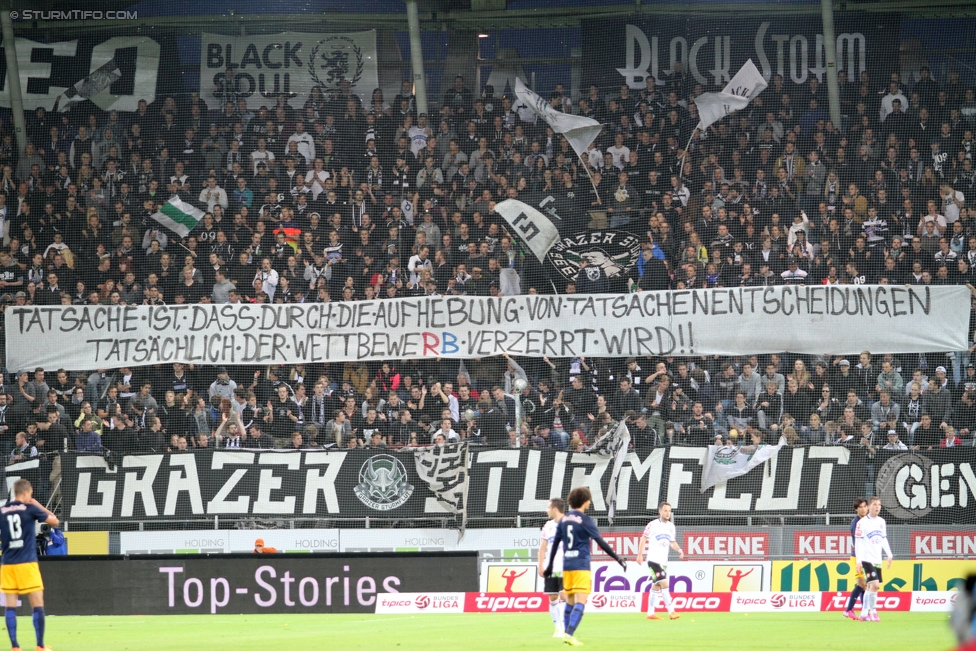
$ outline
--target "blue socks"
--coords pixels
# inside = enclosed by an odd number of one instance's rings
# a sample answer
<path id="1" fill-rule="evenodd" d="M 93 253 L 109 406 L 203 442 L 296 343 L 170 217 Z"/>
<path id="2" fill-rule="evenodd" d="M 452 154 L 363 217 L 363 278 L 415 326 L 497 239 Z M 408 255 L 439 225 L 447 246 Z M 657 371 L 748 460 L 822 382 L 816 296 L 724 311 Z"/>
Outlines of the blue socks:
<path id="1" fill-rule="evenodd" d="M 845 611 L 849 611 L 853 610 L 856 603 L 857 599 L 863 595 L 865 591 L 861 586 L 856 584 L 851 592 Z M 863 598 L 862 600 L 862 608 L 863 606 Z"/>
<path id="2" fill-rule="evenodd" d="M 564 610 L 564 631 L 569 634 L 571 617 L 573 612 L 574 606 L 568 603 L 566 603 Z"/>
<path id="3" fill-rule="evenodd" d="M 19 647 L 16 636 L 16 610 L 13 608 L 7 608 L 5 614 L 6 625 L 11 643 L 12 647 Z"/>
<path id="4" fill-rule="evenodd" d="M 35 607 L 33 610 L 33 622 L 36 634 L 37 646 L 43 648 L 44 644 L 43 640 L 45 627 L 45 611 L 43 607 Z"/>
<path id="5" fill-rule="evenodd" d="M 566 633 L 570 635 L 574 634 L 583 616 L 585 604 L 577 603 L 572 606 L 568 618 L 568 623 L 566 627 Z M 571 608 L 568 605 L 567 608 Z"/>

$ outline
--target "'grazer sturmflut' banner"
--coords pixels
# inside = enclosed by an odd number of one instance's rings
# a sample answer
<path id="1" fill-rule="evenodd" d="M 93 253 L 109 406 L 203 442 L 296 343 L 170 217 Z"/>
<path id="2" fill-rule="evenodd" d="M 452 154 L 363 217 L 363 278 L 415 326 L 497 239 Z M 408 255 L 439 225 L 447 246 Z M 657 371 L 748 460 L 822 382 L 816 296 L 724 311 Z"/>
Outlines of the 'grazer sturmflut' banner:
<path id="1" fill-rule="evenodd" d="M 201 97 L 213 105 L 219 105 L 223 97 L 218 90 L 227 69 L 232 69 L 236 95 L 245 99 L 256 97 L 249 105 L 255 107 L 283 93 L 290 95 L 289 104 L 296 108 L 302 107 L 313 87 L 319 87 L 326 98 L 339 89 L 340 82 L 348 81 L 356 94 L 370 107 L 372 91 L 378 87 L 378 61 L 375 30 L 336 34 L 286 33 L 233 36 L 204 33 L 202 39 L 200 86 Z"/>
<path id="2" fill-rule="evenodd" d="M 135 111 L 141 98 L 152 104 L 158 94 L 167 92 L 172 83 L 164 83 L 157 93 L 158 81 L 164 77 L 171 82 L 175 68 L 164 63 L 178 59 L 174 44 L 170 39 L 139 36 L 117 36 L 99 42 L 88 39 L 43 43 L 21 38 L 15 38 L 24 109 L 42 108 L 51 109 L 58 95 L 77 91 L 75 85 L 113 60 L 119 76 L 104 88 L 89 88 L 90 96 L 84 96 L 103 110 Z M 0 106 L 10 107 L 10 97 L 6 66 L 0 64 Z"/>
<path id="3" fill-rule="evenodd" d="M 443 483 L 418 474 L 413 452 L 357 450 L 319 452 L 220 450 L 181 454 L 134 455 L 108 461 L 100 455 L 62 454 L 62 492 L 65 514 L 70 521 L 91 523 L 258 518 L 364 518 L 405 520 L 456 517 L 459 508 L 446 503 Z M 879 469 L 876 494 L 881 496 L 888 524 L 937 525 L 972 523 L 976 517 L 976 450 L 967 448 L 911 454 L 881 451 L 870 461 L 860 449 L 849 450 L 842 446 L 785 447 L 759 468 L 700 492 L 707 448 L 675 446 L 625 454 L 616 477 L 616 520 L 646 524 L 662 500 L 670 503 L 677 513 L 734 517 L 850 514 L 852 499 L 863 491 L 867 462 Z M 463 503 L 468 523 L 497 526 L 528 516 L 543 517 L 551 496 L 566 496 L 573 487 L 588 486 L 593 496 L 592 515 L 606 517 L 610 484 L 614 473 L 613 458 L 600 454 L 521 449 L 471 449 L 466 483 L 458 483 L 453 494 Z M 25 474 L 8 466 L 7 483 Z M 439 476 L 458 477 L 443 463 Z"/>
<path id="4" fill-rule="evenodd" d="M 301 363 L 418 358 L 470 358 L 496 355 L 618 357 L 657 355 L 718 355 L 780 352 L 854 354 L 866 349 L 904 353 L 964 350 L 967 346 L 969 291 L 962 286 L 809 286 L 793 285 L 619 294 L 525 295 L 506 297 L 426 297 L 369 301 L 272 305 L 66 306 L 8 308 L 5 314 L 8 368 L 48 367 L 75 370 L 181 362 L 226 365 Z"/>
<path id="5" fill-rule="evenodd" d="M 583 21 L 584 85 L 594 84 L 602 88 L 627 84 L 634 88 L 644 88 L 647 75 L 664 82 L 679 61 L 690 76 L 691 84 L 700 83 L 706 92 L 721 89 L 748 59 L 752 59 L 767 81 L 779 73 L 787 85 L 803 85 L 812 77 L 825 84 L 826 63 L 820 14 L 760 19 L 739 16 L 733 21 L 683 16 L 655 16 Z M 837 20 L 837 69 L 847 73 L 849 83 L 857 83 L 861 71 L 868 71 L 871 80 L 884 80 L 893 62 L 889 54 L 897 49 L 898 20 L 884 13 L 861 17 L 847 15 Z M 616 69 L 616 81 L 608 81 L 607 73 Z"/>

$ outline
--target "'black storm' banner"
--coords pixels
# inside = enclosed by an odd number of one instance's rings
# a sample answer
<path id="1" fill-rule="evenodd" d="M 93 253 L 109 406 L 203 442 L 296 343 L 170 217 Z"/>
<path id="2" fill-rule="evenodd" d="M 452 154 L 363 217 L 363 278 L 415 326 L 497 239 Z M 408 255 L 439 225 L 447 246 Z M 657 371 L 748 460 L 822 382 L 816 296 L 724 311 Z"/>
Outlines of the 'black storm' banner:
<path id="1" fill-rule="evenodd" d="M 636 89 L 644 88 L 647 75 L 664 82 L 680 62 L 692 84 L 701 84 L 705 92 L 720 90 L 750 57 L 768 82 L 779 73 L 787 86 L 805 84 L 813 77 L 825 84 L 826 63 L 820 15 L 812 15 L 762 19 L 737 17 L 734 21 L 678 16 L 655 16 L 587 21 L 583 25 L 584 86 L 614 87 L 627 84 Z M 887 71 L 895 62 L 890 55 L 896 51 L 897 19 L 885 14 L 856 17 L 838 14 L 836 25 L 838 70 L 846 72 L 850 83 L 857 83 L 861 72 L 869 72 L 873 93 L 887 78 Z"/>

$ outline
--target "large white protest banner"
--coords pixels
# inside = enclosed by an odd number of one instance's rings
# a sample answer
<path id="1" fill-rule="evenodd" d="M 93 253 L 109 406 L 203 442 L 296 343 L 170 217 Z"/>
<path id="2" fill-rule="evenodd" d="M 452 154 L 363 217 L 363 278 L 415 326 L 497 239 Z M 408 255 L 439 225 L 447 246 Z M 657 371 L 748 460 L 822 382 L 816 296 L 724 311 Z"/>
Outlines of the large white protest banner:
<path id="1" fill-rule="evenodd" d="M 204 33 L 202 39 L 200 96 L 212 105 L 219 105 L 225 99 L 220 89 L 227 69 L 233 70 L 235 96 L 245 99 L 254 98 L 248 105 L 252 110 L 263 104 L 273 105 L 275 98 L 282 93 L 289 95 L 289 104 L 297 109 L 302 107 L 313 87 L 319 87 L 327 98 L 336 92 L 342 81 L 349 81 L 352 90 L 369 106 L 373 90 L 379 86 L 375 30 L 334 34 L 321 34 L 288 32 L 273 34 L 254 34 L 239 36 Z"/>
<path id="2" fill-rule="evenodd" d="M 866 349 L 902 353 L 965 350 L 970 311 L 968 288 L 956 286 L 791 285 L 774 287 L 722 288 L 625 294 L 527 295 L 504 297 L 424 297 L 344 303 L 336 302 L 279 305 L 55 306 L 8 307 L 4 315 L 9 368 L 62 367 L 71 370 L 135 366 L 175 362 L 230 365 L 420 358 L 470 358 L 496 355 L 618 357 L 653 355 L 720 355 L 773 352 L 854 354 Z"/>

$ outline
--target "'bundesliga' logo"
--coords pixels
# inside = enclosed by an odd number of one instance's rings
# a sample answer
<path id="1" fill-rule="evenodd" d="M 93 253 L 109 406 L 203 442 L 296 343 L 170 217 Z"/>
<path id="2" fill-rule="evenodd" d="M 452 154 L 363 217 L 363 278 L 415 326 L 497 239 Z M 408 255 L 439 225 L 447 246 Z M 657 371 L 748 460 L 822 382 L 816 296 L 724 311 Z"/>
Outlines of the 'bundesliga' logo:
<path id="1" fill-rule="evenodd" d="M 410 498 L 415 488 L 409 484 L 406 469 L 398 459 L 389 455 L 376 455 L 367 460 L 361 468 L 359 475 L 360 482 L 354 489 L 355 494 L 366 506 L 379 511 L 387 511 L 395 509 L 403 505 Z"/>

